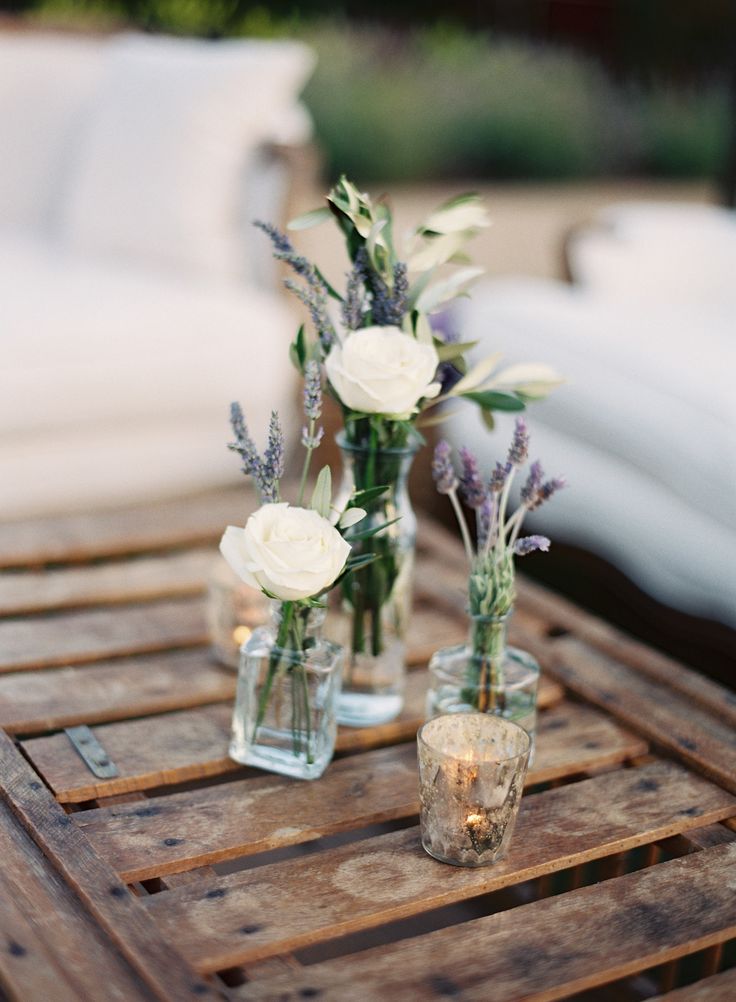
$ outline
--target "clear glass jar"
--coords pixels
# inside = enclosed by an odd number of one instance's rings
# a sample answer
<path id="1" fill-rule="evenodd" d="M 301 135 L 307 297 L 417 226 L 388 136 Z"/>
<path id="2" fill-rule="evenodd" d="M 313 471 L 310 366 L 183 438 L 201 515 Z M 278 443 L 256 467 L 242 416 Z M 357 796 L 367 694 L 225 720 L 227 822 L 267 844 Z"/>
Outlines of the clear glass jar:
<path id="1" fill-rule="evenodd" d="M 209 634 L 213 652 L 218 661 L 226 666 L 238 670 L 241 648 L 250 638 L 256 628 L 269 621 L 269 601 L 260 590 L 252 588 L 239 579 L 222 556 L 218 555 L 213 564 L 208 581 L 206 611 Z"/>
<path id="2" fill-rule="evenodd" d="M 388 488 L 382 496 L 365 505 L 368 516 L 354 527 L 357 533 L 389 523 L 386 529 L 367 539 L 353 543 L 353 553 L 374 555 L 377 559 L 363 569 L 349 575 L 334 593 L 339 606 L 334 617 L 334 633 L 346 650 L 346 664 L 338 710 L 338 723 L 359 727 L 375 725 L 394 719 L 403 707 L 406 666 L 405 639 L 411 614 L 416 532 L 416 521 L 408 491 L 408 475 L 421 439 L 416 433 L 405 447 L 388 449 L 352 444 L 344 432 L 336 438 L 341 449 L 344 475 L 335 506 L 342 507 L 354 492 L 380 486 Z"/>
<path id="3" fill-rule="evenodd" d="M 336 712 L 343 660 L 343 649 L 320 636 L 325 614 L 324 609 L 309 609 L 292 602 L 273 603 L 273 623 L 256 629 L 242 648 L 229 754 L 237 762 L 298 778 L 313 779 L 321 776 L 333 756 L 337 728 Z"/>
<path id="4" fill-rule="evenodd" d="M 506 637 L 510 613 L 500 617 L 472 616 L 468 643 L 439 650 L 430 659 L 426 714 L 428 719 L 442 714 L 473 711 L 494 714 L 517 723 L 529 733 L 531 740 L 531 756 L 533 760 L 537 709 L 537 694 L 540 670 L 537 661 L 528 653 L 508 645 Z"/>
<path id="5" fill-rule="evenodd" d="M 420 824 L 422 844 L 426 852 L 438 860 L 460 866 L 477 867 L 496 862 L 506 854 L 513 833 L 527 770 L 531 742 L 526 731 L 514 723 L 495 716 L 473 712 L 443 715 L 426 722 L 417 735 L 420 779 Z"/>

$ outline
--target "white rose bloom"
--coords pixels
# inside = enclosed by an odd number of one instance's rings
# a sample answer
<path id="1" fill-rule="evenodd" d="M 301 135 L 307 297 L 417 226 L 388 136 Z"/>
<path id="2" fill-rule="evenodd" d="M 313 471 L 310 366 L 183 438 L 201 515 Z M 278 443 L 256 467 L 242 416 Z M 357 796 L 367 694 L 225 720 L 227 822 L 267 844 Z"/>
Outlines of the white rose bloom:
<path id="1" fill-rule="evenodd" d="M 328 520 L 313 510 L 290 506 L 286 503 L 274 503 L 263 506 L 250 516 L 244 529 L 228 525 L 220 544 L 220 550 L 231 567 L 242 580 L 253 587 L 262 589 L 284 601 L 305 599 L 319 594 L 331 585 L 343 570 L 350 552 L 350 546 Z"/>
<path id="2" fill-rule="evenodd" d="M 342 342 L 334 345 L 326 359 L 325 366 L 330 383 L 344 405 L 357 412 L 404 416 L 410 415 L 421 398 L 432 398 L 440 392 L 440 384 L 433 382 L 439 361 L 436 349 L 432 344 L 424 343 L 394 327 L 373 326 L 350 332 Z"/>

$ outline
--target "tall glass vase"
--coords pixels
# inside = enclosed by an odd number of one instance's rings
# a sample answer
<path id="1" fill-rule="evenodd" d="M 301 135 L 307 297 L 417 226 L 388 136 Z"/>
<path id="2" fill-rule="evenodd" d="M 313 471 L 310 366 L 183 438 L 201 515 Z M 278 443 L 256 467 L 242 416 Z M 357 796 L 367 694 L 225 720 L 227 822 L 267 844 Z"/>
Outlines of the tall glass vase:
<path id="1" fill-rule="evenodd" d="M 338 722 L 351 726 L 368 726 L 383 723 L 397 717 L 403 705 L 405 676 L 405 639 L 411 613 L 416 531 L 416 519 L 408 494 L 408 474 L 422 439 L 415 433 L 403 447 L 385 448 L 369 444 L 352 444 L 343 432 L 337 439 L 342 455 L 344 477 L 337 506 L 341 507 L 353 492 L 379 486 L 387 487 L 384 495 L 365 505 L 368 514 L 354 529 L 358 533 L 387 524 L 386 528 L 367 538 L 353 543 L 353 553 L 374 555 L 374 561 L 346 578 L 341 588 L 336 590 L 340 603 L 340 614 L 336 621 L 339 639 L 347 651 L 341 696 L 338 703 Z"/>
<path id="2" fill-rule="evenodd" d="M 272 625 L 257 628 L 242 648 L 229 754 L 236 761 L 297 778 L 316 779 L 322 774 L 332 758 L 337 733 L 336 710 L 344 653 L 339 646 L 321 637 L 321 630 L 325 615 L 324 609 L 307 607 L 294 602 L 274 602 Z"/>
<path id="3" fill-rule="evenodd" d="M 429 668 L 430 677 L 427 699 L 427 718 L 446 713 L 475 711 L 494 714 L 513 721 L 525 729 L 531 737 L 533 755 L 536 726 L 537 693 L 540 670 L 537 661 L 528 653 L 508 645 L 507 632 L 510 612 L 503 616 L 472 615 L 468 643 L 439 650 L 431 657 Z"/>

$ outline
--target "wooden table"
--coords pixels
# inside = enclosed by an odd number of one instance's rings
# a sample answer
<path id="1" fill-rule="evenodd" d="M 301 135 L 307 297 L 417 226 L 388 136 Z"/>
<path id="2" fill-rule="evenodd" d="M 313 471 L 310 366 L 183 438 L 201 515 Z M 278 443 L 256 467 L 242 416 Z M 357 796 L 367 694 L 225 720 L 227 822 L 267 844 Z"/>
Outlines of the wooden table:
<path id="1" fill-rule="evenodd" d="M 436 863 L 419 846 L 414 735 L 422 716 L 425 660 L 431 651 L 464 635 L 462 558 L 458 543 L 433 526 L 423 525 L 407 706 L 398 721 L 373 729 L 340 731 L 337 758 L 320 782 L 303 783 L 237 767 L 226 754 L 234 675 L 209 659 L 201 594 L 221 528 L 244 517 L 242 490 L 180 502 L 0 527 L 0 985 L 9 998 L 28 1000 L 246 999 L 263 1000 L 429 1000 L 596 999 L 735 999 L 736 991 L 736 802 L 736 697 L 531 584 L 521 585 L 513 639 L 540 657 L 545 673 L 537 754 L 509 857 L 495 866 L 470 871 Z M 75 749 L 64 728 L 87 724 L 118 774 L 98 779 Z"/>

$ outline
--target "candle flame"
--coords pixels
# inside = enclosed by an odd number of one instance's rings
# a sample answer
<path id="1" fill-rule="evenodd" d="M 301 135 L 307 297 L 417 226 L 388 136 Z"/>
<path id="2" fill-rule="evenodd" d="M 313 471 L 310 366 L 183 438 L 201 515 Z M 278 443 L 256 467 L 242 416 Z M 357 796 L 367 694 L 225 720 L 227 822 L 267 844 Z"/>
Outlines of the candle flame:
<path id="1" fill-rule="evenodd" d="M 250 638 L 252 631 L 248 626 L 240 625 L 233 630 L 233 640 L 239 647 L 243 644 Z"/>

